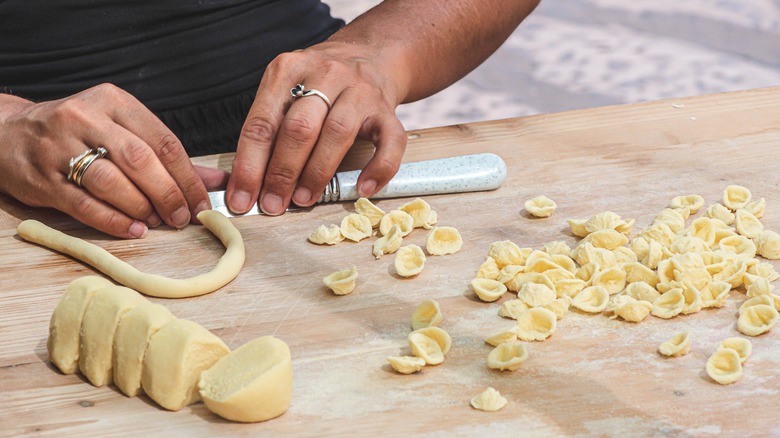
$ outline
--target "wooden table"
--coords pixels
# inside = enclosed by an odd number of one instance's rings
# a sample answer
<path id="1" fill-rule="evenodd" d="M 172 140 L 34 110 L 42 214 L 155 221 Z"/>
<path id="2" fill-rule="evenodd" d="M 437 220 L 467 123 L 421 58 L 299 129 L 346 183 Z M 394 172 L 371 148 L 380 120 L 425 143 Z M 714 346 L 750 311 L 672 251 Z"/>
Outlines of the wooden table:
<path id="1" fill-rule="evenodd" d="M 21 219 L 34 218 L 99 245 L 142 270 L 181 277 L 209 270 L 224 250 L 204 228 L 192 226 L 178 232 L 160 228 L 141 241 L 115 241 L 55 212 L 29 208 L 2 196 L 0 204 L 0 435 L 163 436 L 417 435 L 462 436 L 573 435 L 697 435 L 780 435 L 780 328 L 752 340 L 754 352 L 739 383 L 722 387 L 706 377 L 705 362 L 719 341 L 735 334 L 736 309 L 745 296 L 733 291 L 726 307 L 664 321 L 653 317 L 636 324 L 570 312 L 547 342 L 529 344 L 530 359 L 516 372 L 496 372 L 486 368 L 487 336 L 514 323 L 496 316 L 500 303 L 479 303 L 468 285 L 491 242 L 506 239 L 535 248 L 555 239 L 575 243 L 565 221 L 610 209 L 644 227 L 676 194 L 700 194 L 708 203 L 717 202 L 727 184 L 742 184 L 767 201 L 764 226 L 780 232 L 780 88 L 765 89 L 525 117 L 410 132 L 406 162 L 479 152 L 494 152 L 506 160 L 510 175 L 497 191 L 425 198 L 438 213 L 440 224 L 458 227 L 466 243 L 457 255 L 430 257 L 418 278 L 402 279 L 394 275 L 393 255 L 374 260 L 369 240 L 323 248 L 306 242 L 309 232 L 321 224 L 338 223 L 352 208 L 351 204 L 326 205 L 276 218 L 258 216 L 233 219 L 247 243 L 247 262 L 235 281 L 208 296 L 179 300 L 152 300 L 168 306 L 176 316 L 201 323 L 234 348 L 258 336 L 272 334 L 289 343 L 294 359 L 294 395 L 288 413 L 267 423 L 244 425 L 223 421 L 198 404 L 174 413 L 161 409 L 145 397 L 129 399 L 112 387 L 95 388 L 77 375 L 61 375 L 47 362 L 46 343 L 49 317 L 66 285 L 77 277 L 94 273 L 88 266 L 19 239 L 14 230 Z M 453 347 L 444 363 L 407 376 L 391 371 L 385 357 L 408 353 L 406 338 L 412 309 L 426 297 L 440 301 L 444 316 L 442 326 L 453 336 Z M 355 293 L 336 297 L 321 285 L 322 276 L 356 264 L 360 275 Z M 689 355 L 667 360 L 655 352 L 659 344 L 681 330 L 691 330 L 694 344 Z M 490 385 L 509 399 L 507 408 L 491 414 L 471 409 L 468 401 Z M 523 210 L 523 201 L 543 193 L 558 203 L 558 210 L 548 219 L 531 219 Z M 345 162 L 344 169 L 355 169 L 367 161 L 371 148 L 359 143 Z M 205 157 L 197 162 L 228 167 L 231 155 Z M 417 230 L 404 241 L 424 246 L 425 231 Z M 383 200 L 377 204 L 387 211 L 400 205 L 404 200 Z"/>

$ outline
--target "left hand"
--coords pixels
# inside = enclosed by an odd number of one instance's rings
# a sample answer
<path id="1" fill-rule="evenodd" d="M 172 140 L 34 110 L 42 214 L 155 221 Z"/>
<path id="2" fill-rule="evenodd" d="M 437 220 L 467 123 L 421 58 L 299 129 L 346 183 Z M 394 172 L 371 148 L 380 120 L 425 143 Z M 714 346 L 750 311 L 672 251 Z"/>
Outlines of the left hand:
<path id="1" fill-rule="evenodd" d="M 375 153 L 360 175 L 357 184 L 359 195 L 369 197 L 385 186 L 398 170 L 406 145 L 406 132 L 394 113 L 400 101 L 396 86 L 382 70 L 378 52 L 367 45 L 338 42 L 325 42 L 303 50 L 282 54 L 269 64 L 259 86 L 256 97 L 243 127 L 227 188 L 227 200 L 232 211 L 239 213 L 247 212 L 256 201 L 265 213 L 273 215 L 282 214 L 292 201 L 298 206 L 310 206 L 318 200 L 357 136 L 368 139 L 377 147 Z M 319 96 L 293 98 L 289 90 L 302 83 L 306 90 L 315 89 L 325 94 L 333 104 L 331 110 Z"/>

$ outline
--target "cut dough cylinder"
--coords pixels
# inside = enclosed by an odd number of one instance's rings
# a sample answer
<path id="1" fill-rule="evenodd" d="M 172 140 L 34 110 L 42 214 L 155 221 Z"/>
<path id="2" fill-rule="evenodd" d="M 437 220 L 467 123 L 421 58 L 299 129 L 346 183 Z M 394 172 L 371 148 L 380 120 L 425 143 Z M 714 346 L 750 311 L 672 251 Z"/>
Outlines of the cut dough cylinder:
<path id="1" fill-rule="evenodd" d="M 198 389 L 198 384 L 201 374 L 230 352 L 224 342 L 203 327 L 191 321 L 182 319 L 174 319 L 152 336 L 147 347 L 142 366 L 142 388 L 149 397 L 165 409 L 176 411 L 201 399 Z"/>
<path id="2" fill-rule="evenodd" d="M 114 339 L 113 372 L 113 379 L 115 386 L 127 396 L 134 397 L 141 393 L 141 382 L 143 358 L 150 338 L 163 326 L 175 318 L 167 308 L 162 305 L 146 302 L 127 312 L 120 320 Z"/>
<path id="3" fill-rule="evenodd" d="M 198 385 L 200 394 L 206 406 L 209 410 L 226 419 L 241 422 L 254 422 L 265 421 L 283 414 L 289 407 L 292 395 L 292 368 L 290 350 L 286 343 L 272 336 L 264 336 L 248 342 L 222 358 L 214 365 L 202 373 Z"/>
<path id="4" fill-rule="evenodd" d="M 227 250 L 212 271 L 185 279 L 175 279 L 153 274 L 143 273 L 98 246 L 55 230 L 35 220 L 23 220 L 17 228 L 17 232 L 24 240 L 38 244 L 75 258 L 97 269 L 115 280 L 119 283 L 149 296 L 164 298 L 178 298 L 198 296 L 212 292 L 222 287 L 235 278 L 242 268 L 245 258 L 244 244 L 241 235 L 228 218 L 215 210 L 204 210 L 197 215 L 198 220 L 218 238 Z"/>
<path id="5" fill-rule="evenodd" d="M 71 374 L 77 371 L 78 367 L 79 351 L 80 329 L 85 311 L 95 292 L 104 287 L 112 286 L 111 282 L 101 277 L 93 276 L 85 276 L 72 281 L 67 287 L 65 292 L 56 307 L 51 317 L 47 342 L 47 348 L 50 361 L 65 374 Z"/>
<path id="6" fill-rule="evenodd" d="M 85 312 L 80 331 L 79 370 L 92 384 L 99 387 L 113 382 L 113 350 L 115 334 L 121 318 L 128 312 L 138 306 L 148 302 L 144 297 L 134 290 L 125 287 L 112 285 L 96 291 Z"/>

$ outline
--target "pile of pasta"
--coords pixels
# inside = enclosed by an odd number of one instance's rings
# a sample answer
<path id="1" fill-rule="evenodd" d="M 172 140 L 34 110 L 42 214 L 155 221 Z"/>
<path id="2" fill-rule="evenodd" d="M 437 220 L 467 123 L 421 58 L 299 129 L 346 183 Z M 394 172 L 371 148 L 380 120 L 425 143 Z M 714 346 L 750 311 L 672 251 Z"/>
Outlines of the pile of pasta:
<path id="1" fill-rule="evenodd" d="M 693 218 L 704 206 L 704 199 L 699 195 L 677 196 L 654 219 L 651 224 L 631 237 L 635 220 L 622 218 L 614 212 L 606 211 L 588 218 L 567 220 L 572 233 L 582 239 L 572 248 L 562 241 L 549 242 L 539 249 L 523 248 L 509 240 L 492 243 L 471 284 L 476 295 L 485 302 L 496 301 L 509 291 L 517 293 L 517 297 L 503 302 L 498 312 L 500 316 L 517 320 L 516 324 L 489 337 L 486 341 L 496 348 L 488 354 L 488 367 L 502 370 L 514 370 L 528 357 L 523 341 L 543 341 L 555 332 L 558 321 L 573 308 L 588 314 L 604 314 L 636 324 L 650 316 L 667 319 L 725 305 L 732 290 L 745 294 L 736 325 L 738 332 L 748 336 L 758 336 L 771 330 L 779 320 L 780 296 L 774 294 L 774 281 L 780 276 L 771 263 L 757 258 L 780 259 L 780 236 L 777 232 L 765 229 L 760 220 L 767 205 L 764 198 L 754 200 L 748 188 L 732 185 L 724 190 L 721 202 L 709 205 L 699 217 Z M 707 371 L 718 383 L 731 383 L 741 376 L 741 363 L 747 359 L 733 348 L 720 345 L 708 364 Z M 685 341 L 690 342 L 689 335 L 685 332 L 675 337 L 663 348 L 679 347 L 673 355 L 686 354 Z"/>

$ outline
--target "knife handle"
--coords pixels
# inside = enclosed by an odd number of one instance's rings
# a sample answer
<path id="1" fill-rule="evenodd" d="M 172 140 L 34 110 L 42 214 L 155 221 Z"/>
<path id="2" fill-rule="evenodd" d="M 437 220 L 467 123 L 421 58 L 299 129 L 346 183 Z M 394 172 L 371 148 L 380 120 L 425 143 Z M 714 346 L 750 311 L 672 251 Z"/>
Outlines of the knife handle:
<path id="1" fill-rule="evenodd" d="M 371 199 L 393 198 L 492 190 L 497 189 L 505 179 L 507 171 L 505 162 L 497 155 L 490 153 L 476 154 L 402 164 L 396 174 L 386 186 L 374 195 Z M 353 201 L 359 198 L 356 185 L 360 170 L 336 173 L 318 202 Z"/>

